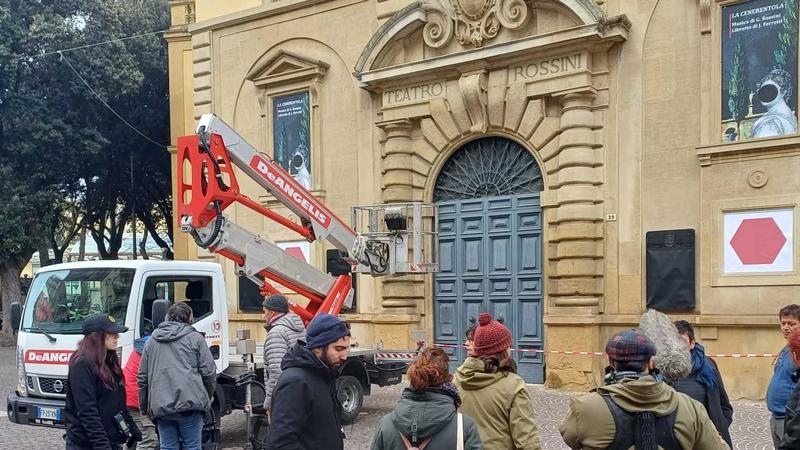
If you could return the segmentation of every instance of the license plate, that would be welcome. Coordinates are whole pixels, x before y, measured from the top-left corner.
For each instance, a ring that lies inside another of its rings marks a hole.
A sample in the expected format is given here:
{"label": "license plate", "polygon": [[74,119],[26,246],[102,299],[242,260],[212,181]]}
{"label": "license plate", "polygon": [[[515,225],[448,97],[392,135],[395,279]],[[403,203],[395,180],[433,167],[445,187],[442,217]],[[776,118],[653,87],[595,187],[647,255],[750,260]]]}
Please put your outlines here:
{"label": "license plate", "polygon": [[60,408],[50,408],[40,407],[36,406],[36,418],[40,419],[57,421],[61,421],[61,412]]}

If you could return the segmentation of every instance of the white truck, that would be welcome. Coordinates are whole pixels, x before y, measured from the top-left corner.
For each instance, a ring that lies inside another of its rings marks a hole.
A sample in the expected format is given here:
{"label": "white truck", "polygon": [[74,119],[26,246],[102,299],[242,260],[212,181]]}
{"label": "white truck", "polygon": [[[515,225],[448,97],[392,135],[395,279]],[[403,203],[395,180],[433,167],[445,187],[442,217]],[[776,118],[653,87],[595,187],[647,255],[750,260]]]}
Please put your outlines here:
{"label": "white truck", "polygon": [[[376,276],[429,273],[438,270],[436,255],[436,206],[419,203],[359,206],[352,209],[352,227],[342,221],[275,162],[252,147],[229,126],[212,114],[201,117],[198,134],[178,139],[178,209],[182,231],[190,233],[198,245],[236,262],[236,273],[255,282],[263,295],[284,292],[270,285],[274,282],[297,294],[289,307],[306,322],[321,312],[337,314],[351,305],[354,295],[349,275],[332,276],[289,254],[275,244],[232,223],[221,211],[237,202],[294,231],[310,242],[325,238],[355,272]],[[194,311],[194,327],[203,334],[217,363],[218,381],[214,401],[204,429],[204,448],[216,449],[220,440],[220,418],[236,409],[257,413],[264,398],[264,374],[252,356],[256,352],[254,343],[245,336],[235,345],[231,343],[225,282],[221,266],[217,263],[182,261],[139,261],[76,262],[45,267],[34,276],[23,310],[19,304],[12,305],[12,326],[18,330],[17,351],[17,389],[7,400],[8,417],[12,422],[30,425],[62,427],[69,357],[80,339],[83,319],[96,311],[109,314],[130,330],[120,336],[118,352],[124,365],[136,339],[146,336],[163,320],[167,307],[175,302],[186,302]],[[355,419],[373,383],[382,386],[399,383],[406,366],[402,361],[380,361],[374,349],[355,349],[346,363],[340,367],[337,388],[343,408],[342,416],[346,423]],[[240,193],[233,166],[238,167],[301,219],[299,225]],[[231,349],[241,344],[238,354]]]}
{"label": "white truck", "polygon": [[[134,340],[150,333],[160,319],[156,301],[185,302],[192,307],[195,317],[194,327],[203,334],[215,358],[218,374],[216,394],[205,429],[204,440],[208,448],[214,448],[219,441],[220,418],[234,410],[243,409],[246,402],[246,384],[251,386],[251,401],[257,412],[264,397],[263,368],[242,362],[242,355],[233,354],[228,332],[228,309],[225,284],[221,266],[217,263],[182,261],[104,261],[69,263],[45,267],[36,274],[23,311],[17,304],[13,308],[13,325],[18,326],[17,353],[17,388],[7,399],[7,412],[10,421],[19,424],[56,427],[63,427],[68,361],[81,337],[82,319],[95,312],[107,313],[130,330],[120,335],[118,352],[124,365],[133,349]],[[399,383],[405,366],[401,363],[376,361],[374,349],[355,348],[346,363],[340,367],[338,387],[343,407],[343,419],[353,421],[360,410],[364,394],[369,395],[372,383],[382,386]]]}

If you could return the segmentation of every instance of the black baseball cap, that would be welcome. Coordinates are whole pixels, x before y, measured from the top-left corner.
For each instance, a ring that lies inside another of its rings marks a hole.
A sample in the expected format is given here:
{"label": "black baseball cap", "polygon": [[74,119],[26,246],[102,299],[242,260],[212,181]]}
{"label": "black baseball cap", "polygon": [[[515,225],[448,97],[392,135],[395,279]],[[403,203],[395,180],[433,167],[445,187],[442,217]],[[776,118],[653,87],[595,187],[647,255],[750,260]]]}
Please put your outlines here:
{"label": "black baseball cap", "polygon": [[86,318],[83,323],[82,330],[84,335],[94,332],[101,331],[108,333],[117,334],[127,332],[128,328],[124,326],[117,324],[114,318],[110,315],[103,313],[96,313]]}

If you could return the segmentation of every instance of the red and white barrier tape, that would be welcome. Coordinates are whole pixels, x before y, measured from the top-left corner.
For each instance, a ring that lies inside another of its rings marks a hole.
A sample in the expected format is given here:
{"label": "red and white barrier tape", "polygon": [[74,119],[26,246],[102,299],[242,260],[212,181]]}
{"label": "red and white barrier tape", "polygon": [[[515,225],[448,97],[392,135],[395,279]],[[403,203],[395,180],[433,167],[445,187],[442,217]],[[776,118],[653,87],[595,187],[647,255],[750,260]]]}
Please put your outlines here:
{"label": "red and white barrier tape", "polygon": [[394,352],[390,353],[376,353],[376,357],[380,359],[386,359],[407,360],[413,360],[417,356],[416,353],[401,353]]}
{"label": "red and white barrier tape", "polygon": [[[531,353],[542,353],[568,355],[601,356],[606,354],[602,352],[570,351],[544,350],[542,349],[529,349],[511,348],[510,350],[514,352]],[[769,353],[746,353],[748,354],[732,353],[727,354],[725,353],[709,354],[705,354],[710,357],[750,358],[759,358],[763,357],[768,358],[772,358],[777,356],[777,354]],[[465,348],[465,345],[445,344],[438,344],[438,343],[433,346],[445,348]]]}

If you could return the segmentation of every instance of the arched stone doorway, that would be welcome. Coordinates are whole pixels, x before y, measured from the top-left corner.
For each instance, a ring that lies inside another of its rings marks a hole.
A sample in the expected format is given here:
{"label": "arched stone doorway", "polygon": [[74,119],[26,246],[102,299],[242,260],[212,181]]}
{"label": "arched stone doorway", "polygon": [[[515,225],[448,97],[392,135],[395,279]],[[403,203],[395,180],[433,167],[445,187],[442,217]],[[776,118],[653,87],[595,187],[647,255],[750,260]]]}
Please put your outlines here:
{"label": "arched stone doorway", "polygon": [[[484,137],[469,142],[457,150],[444,165],[436,180],[432,199],[439,205],[440,272],[434,276],[434,331],[436,343],[457,344],[463,343],[464,333],[482,311],[488,311],[507,325],[512,332],[513,348],[543,348],[542,218],[539,195],[543,187],[541,171],[532,154],[517,142],[501,137]],[[515,352],[513,356],[518,363],[519,373],[528,383],[543,383],[543,354]],[[449,349],[454,367],[466,357],[465,349]]]}

